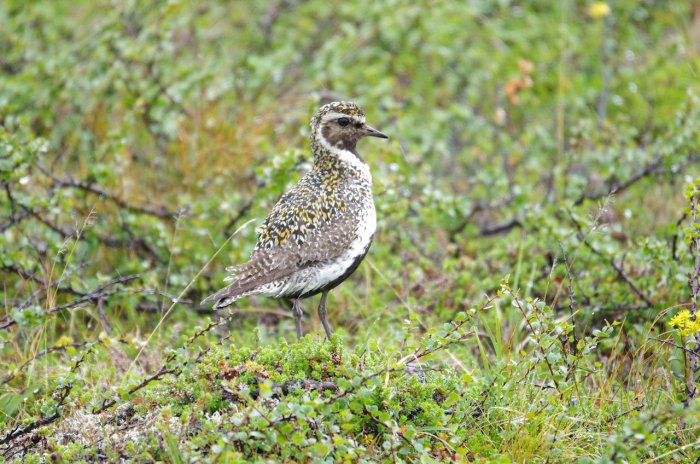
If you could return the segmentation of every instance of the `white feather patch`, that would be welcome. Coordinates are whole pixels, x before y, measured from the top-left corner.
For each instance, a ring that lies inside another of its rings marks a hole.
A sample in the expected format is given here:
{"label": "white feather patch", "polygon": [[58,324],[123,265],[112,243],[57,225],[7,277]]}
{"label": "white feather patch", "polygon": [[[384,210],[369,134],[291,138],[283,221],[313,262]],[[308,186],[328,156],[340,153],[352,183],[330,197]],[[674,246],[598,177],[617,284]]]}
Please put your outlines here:
{"label": "white feather patch", "polygon": [[358,118],[356,117],[350,116],[346,114],[337,112],[329,112],[322,117],[322,122],[326,122],[337,119],[342,118],[348,118],[353,120],[354,121],[364,123],[366,118],[362,117]]}
{"label": "white feather patch", "polygon": [[365,163],[357,156],[350,151],[333,146],[319,133],[318,138],[323,147],[336,156],[343,162],[357,169],[365,176],[366,176],[370,183],[372,179],[369,166]]}
{"label": "white feather patch", "polygon": [[293,274],[283,285],[276,288],[270,288],[267,295],[277,297],[285,295],[298,293],[303,294],[319,289],[341,277],[352,265],[356,259],[364,253],[369,244],[376,229],[376,212],[372,202],[369,208],[363,209],[364,219],[359,221],[360,227],[355,232],[356,237],[345,251],[339,256]]}

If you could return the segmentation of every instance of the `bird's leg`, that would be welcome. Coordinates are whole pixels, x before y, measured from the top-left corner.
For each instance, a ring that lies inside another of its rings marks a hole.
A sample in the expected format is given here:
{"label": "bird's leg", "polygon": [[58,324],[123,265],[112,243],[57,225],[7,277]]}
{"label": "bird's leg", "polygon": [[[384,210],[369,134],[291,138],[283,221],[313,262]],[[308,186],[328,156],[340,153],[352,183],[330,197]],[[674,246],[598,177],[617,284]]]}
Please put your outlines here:
{"label": "bird's leg", "polygon": [[300,339],[302,338],[302,333],[301,322],[303,314],[303,309],[301,305],[300,299],[295,299],[293,302],[293,308],[295,321],[297,338]]}
{"label": "bird's leg", "polygon": [[331,339],[332,333],[330,326],[327,320],[326,299],[327,301],[328,291],[323,291],[318,309],[318,314],[323,326],[329,341]]}

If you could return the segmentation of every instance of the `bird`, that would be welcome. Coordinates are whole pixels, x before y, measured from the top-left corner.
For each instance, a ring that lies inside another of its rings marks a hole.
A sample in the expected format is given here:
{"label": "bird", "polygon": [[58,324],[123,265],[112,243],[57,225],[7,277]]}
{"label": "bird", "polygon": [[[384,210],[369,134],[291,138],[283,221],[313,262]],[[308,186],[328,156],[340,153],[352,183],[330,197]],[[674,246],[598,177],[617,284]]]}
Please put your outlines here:
{"label": "bird", "polygon": [[283,194],[257,231],[257,242],[247,262],[226,268],[229,275],[224,280],[229,285],[201,301],[203,305],[214,303],[214,309],[222,309],[245,297],[256,295],[284,299],[292,303],[297,339],[302,339],[302,300],[321,293],[321,297],[317,312],[327,337],[331,339],[332,331],[327,319],[326,301],[329,292],[348,278],[357,268],[368,252],[376,230],[376,213],[372,190],[372,178],[369,167],[356,150],[358,141],[365,137],[388,139],[387,135],[366,124],[364,111],[353,101],[337,101],[322,106],[311,119],[310,145],[313,156],[313,165],[288,192]]}

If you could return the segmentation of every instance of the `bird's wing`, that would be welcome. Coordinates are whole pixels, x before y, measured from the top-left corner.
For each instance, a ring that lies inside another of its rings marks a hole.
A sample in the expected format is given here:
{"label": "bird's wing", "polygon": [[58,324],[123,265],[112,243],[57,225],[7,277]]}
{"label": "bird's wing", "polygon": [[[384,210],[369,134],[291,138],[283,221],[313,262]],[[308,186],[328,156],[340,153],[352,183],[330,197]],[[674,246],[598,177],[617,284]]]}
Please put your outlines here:
{"label": "bird's wing", "polygon": [[315,263],[336,257],[343,253],[351,244],[357,224],[357,217],[349,212],[348,205],[344,203],[340,195],[325,195],[300,188],[301,184],[284,194],[258,230],[258,240],[250,260],[246,263],[232,268],[233,273],[226,278],[230,285],[204,300],[203,304],[224,299],[230,299],[250,293],[259,287],[284,278]]}
{"label": "bird's wing", "polygon": [[[268,229],[260,234],[259,240],[243,275],[237,274],[231,277],[237,281],[259,281],[260,285],[278,280],[318,262],[334,258],[342,254],[351,244],[357,224],[357,217],[349,212],[346,207],[324,212],[322,205],[314,204],[290,213],[286,210],[283,222],[278,220],[266,222]],[[324,214],[328,217],[318,222],[318,217]],[[307,219],[316,216],[315,225]],[[274,237],[265,241],[265,232],[269,233],[268,237]]]}

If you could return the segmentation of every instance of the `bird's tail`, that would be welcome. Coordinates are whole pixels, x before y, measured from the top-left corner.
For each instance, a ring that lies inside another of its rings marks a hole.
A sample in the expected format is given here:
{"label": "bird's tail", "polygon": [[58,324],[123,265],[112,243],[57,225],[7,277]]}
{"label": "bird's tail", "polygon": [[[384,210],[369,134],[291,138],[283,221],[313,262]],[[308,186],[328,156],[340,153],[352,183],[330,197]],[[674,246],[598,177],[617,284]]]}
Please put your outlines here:
{"label": "bird's tail", "polygon": [[209,296],[202,301],[200,305],[206,305],[215,302],[214,309],[222,309],[232,304],[239,299],[240,299],[255,293],[255,290],[241,291],[239,284],[232,284]]}
{"label": "bird's tail", "polygon": [[242,288],[240,284],[240,273],[246,269],[247,263],[237,265],[228,267],[225,270],[231,274],[223,280],[233,283],[202,300],[201,305],[207,305],[215,301],[214,309],[222,309],[230,305],[239,299],[254,293],[250,288]]}
{"label": "bird's tail", "polygon": [[220,309],[225,308],[239,299],[250,295],[264,293],[268,285],[289,275],[291,268],[284,265],[291,260],[285,255],[281,256],[259,253],[251,258],[249,262],[228,268],[227,269],[231,274],[223,280],[230,283],[227,287],[204,299],[201,304],[203,305],[215,302],[214,309]]}

